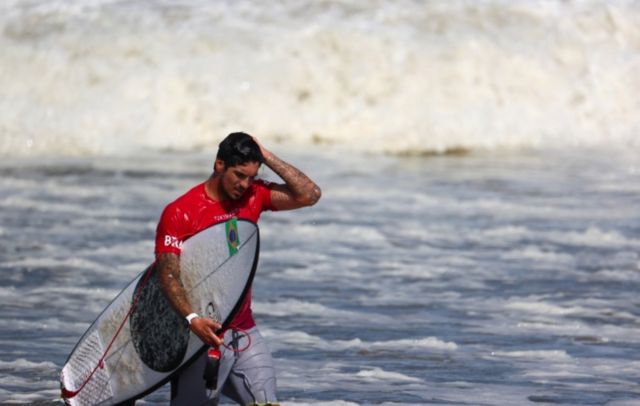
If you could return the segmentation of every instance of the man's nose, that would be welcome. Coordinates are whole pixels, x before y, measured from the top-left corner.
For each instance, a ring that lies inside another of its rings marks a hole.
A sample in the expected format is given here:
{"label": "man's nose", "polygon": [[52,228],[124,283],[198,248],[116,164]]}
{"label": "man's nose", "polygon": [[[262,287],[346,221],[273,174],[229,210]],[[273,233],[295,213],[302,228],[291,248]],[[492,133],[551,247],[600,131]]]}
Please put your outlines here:
{"label": "man's nose", "polygon": [[247,178],[240,181],[241,188],[242,186],[244,189],[248,189],[251,183],[251,180]]}

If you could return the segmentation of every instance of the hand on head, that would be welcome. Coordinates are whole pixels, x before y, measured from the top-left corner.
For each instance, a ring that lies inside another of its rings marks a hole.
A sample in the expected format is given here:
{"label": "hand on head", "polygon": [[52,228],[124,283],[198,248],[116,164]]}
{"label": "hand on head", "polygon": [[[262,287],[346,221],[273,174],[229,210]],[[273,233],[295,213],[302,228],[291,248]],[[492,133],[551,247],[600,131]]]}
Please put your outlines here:
{"label": "hand on head", "polygon": [[256,143],[260,149],[260,151],[264,158],[266,159],[267,157],[270,153],[260,142],[255,135],[251,135],[251,137]]}

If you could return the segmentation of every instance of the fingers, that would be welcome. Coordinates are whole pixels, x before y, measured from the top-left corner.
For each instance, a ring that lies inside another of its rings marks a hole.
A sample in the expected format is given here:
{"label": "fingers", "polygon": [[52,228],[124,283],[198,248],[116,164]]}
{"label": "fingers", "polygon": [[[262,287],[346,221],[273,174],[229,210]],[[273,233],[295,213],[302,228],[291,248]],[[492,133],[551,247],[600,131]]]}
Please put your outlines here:
{"label": "fingers", "polygon": [[262,145],[262,144],[257,138],[256,136],[252,135],[251,136],[258,146],[263,156],[266,160],[267,155],[271,153]]}
{"label": "fingers", "polygon": [[221,324],[207,318],[199,317],[200,318],[193,319],[191,325],[191,330],[206,344],[214,346],[220,346],[222,343],[222,339],[216,335],[216,331],[222,328]]}
{"label": "fingers", "polygon": [[221,345],[224,341],[215,333],[222,328],[221,324],[207,318],[204,318],[204,322],[205,322],[208,328],[209,333],[208,337],[212,340],[207,343],[213,345],[217,347]]}
{"label": "fingers", "polygon": [[223,344],[223,340],[219,337],[217,335],[213,334],[210,341],[206,343],[214,347],[219,347]]}
{"label": "fingers", "polygon": [[211,319],[205,317],[201,317],[202,321],[214,332],[222,328],[222,325],[219,323]]}

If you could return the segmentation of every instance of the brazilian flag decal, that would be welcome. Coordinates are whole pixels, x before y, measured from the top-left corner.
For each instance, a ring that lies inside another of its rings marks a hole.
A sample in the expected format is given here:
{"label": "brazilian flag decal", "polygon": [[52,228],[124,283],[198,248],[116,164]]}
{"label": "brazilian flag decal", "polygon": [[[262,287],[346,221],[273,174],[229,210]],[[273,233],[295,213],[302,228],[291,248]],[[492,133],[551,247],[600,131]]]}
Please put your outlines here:
{"label": "brazilian flag decal", "polygon": [[225,223],[226,234],[227,238],[227,242],[229,251],[229,255],[232,256],[237,253],[240,243],[238,232],[237,222],[237,218],[232,218]]}

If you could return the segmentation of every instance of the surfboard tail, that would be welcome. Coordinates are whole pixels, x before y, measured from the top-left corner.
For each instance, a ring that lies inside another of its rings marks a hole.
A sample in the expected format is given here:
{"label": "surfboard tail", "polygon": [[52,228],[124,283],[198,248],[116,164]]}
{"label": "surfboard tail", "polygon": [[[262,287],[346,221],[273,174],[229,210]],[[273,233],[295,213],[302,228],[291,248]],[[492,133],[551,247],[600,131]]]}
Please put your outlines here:
{"label": "surfboard tail", "polygon": [[94,331],[88,335],[86,340],[76,350],[76,355],[67,362],[61,372],[61,395],[66,404],[73,406],[95,405],[105,402],[113,397],[113,392],[109,383],[110,377],[108,369],[103,363],[99,365],[104,351],[102,341],[97,331]]}

